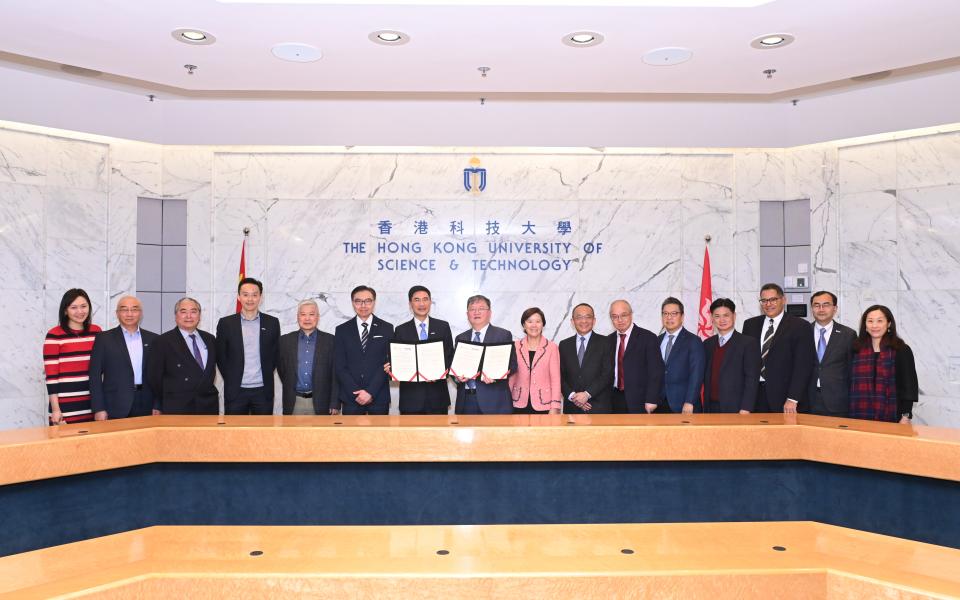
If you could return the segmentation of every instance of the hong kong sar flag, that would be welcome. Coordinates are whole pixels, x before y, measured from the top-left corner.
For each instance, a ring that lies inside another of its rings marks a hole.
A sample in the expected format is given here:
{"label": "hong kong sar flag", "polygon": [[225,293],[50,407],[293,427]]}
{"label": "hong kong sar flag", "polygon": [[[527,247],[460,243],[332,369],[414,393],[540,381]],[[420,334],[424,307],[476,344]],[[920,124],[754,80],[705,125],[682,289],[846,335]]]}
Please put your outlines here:
{"label": "hong kong sar flag", "polygon": [[698,324],[697,332],[702,341],[706,339],[714,334],[714,332],[710,310],[710,306],[712,302],[712,293],[710,261],[708,248],[705,247],[699,307]]}

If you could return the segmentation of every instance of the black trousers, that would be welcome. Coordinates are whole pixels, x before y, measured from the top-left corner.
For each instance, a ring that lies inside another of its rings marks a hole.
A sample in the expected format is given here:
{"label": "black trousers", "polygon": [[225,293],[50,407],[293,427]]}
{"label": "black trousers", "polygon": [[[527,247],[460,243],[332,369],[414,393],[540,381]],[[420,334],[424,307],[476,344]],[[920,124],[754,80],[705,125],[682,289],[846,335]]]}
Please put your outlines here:
{"label": "black trousers", "polygon": [[612,409],[613,414],[628,414],[629,412],[624,393],[616,388],[612,388],[611,399]]}
{"label": "black trousers", "polygon": [[272,415],[274,402],[272,398],[267,398],[264,386],[257,388],[240,388],[239,393],[228,401],[225,401],[225,413],[229,415],[244,415],[248,414],[259,415]]}

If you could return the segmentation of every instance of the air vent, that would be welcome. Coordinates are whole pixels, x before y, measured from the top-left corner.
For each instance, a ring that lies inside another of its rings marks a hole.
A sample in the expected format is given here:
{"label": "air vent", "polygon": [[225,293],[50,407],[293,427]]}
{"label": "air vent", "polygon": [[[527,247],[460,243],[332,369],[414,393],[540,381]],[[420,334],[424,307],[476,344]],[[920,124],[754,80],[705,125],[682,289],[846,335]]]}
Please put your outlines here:
{"label": "air vent", "polygon": [[99,77],[104,74],[100,71],[94,70],[76,66],[64,64],[60,64],[60,70],[68,74],[92,78]]}

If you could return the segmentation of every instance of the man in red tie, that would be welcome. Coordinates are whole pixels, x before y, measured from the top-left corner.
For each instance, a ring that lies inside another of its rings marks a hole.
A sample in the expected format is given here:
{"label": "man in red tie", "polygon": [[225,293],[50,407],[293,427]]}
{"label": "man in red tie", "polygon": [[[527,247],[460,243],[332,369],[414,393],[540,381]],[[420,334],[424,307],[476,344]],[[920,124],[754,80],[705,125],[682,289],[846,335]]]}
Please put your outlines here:
{"label": "man in red tie", "polygon": [[619,299],[611,303],[609,315],[615,330],[609,337],[613,348],[614,368],[612,405],[614,413],[652,413],[658,406],[664,372],[664,365],[659,349],[659,344],[655,334],[634,324],[632,320],[632,308],[626,300]]}

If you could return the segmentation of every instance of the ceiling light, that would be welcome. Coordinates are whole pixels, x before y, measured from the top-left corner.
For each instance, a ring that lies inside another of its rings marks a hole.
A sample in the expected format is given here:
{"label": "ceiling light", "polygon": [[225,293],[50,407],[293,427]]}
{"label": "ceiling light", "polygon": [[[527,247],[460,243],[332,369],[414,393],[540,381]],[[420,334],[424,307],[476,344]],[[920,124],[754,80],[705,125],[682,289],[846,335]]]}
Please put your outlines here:
{"label": "ceiling light", "polygon": [[373,32],[368,35],[369,40],[377,44],[395,46],[405,44],[410,41],[410,37],[406,34],[402,32],[394,30],[379,30]]}
{"label": "ceiling light", "polygon": [[194,28],[178,28],[171,32],[172,37],[180,42],[192,45],[209,45],[214,43],[217,39],[211,33]]}
{"label": "ceiling light", "polygon": [[562,42],[567,45],[573,47],[584,47],[595,46],[603,42],[604,38],[602,34],[591,31],[578,31],[566,35],[562,38]]}
{"label": "ceiling light", "polygon": [[755,38],[750,44],[753,48],[760,49],[770,49],[781,48],[790,44],[795,40],[795,36],[785,33],[771,33]]}

